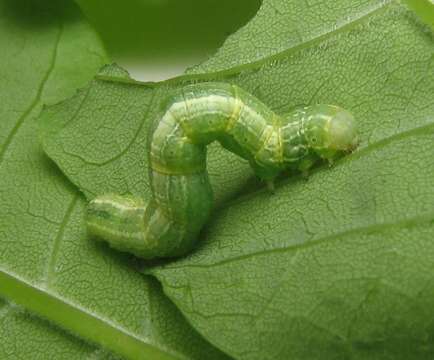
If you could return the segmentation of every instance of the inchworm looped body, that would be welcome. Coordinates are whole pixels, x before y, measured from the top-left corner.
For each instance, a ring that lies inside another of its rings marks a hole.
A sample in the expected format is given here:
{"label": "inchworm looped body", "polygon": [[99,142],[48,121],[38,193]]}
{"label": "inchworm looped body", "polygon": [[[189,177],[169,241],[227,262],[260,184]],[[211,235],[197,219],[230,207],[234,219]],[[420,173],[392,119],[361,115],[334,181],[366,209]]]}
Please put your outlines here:
{"label": "inchworm looped body", "polygon": [[208,218],[213,204],[213,196],[206,168],[206,157],[207,145],[216,140],[226,149],[248,160],[256,174],[261,178],[270,182],[285,169],[306,171],[318,160],[325,159],[330,161],[355,148],[358,142],[356,128],[352,115],[344,109],[331,105],[315,105],[299,109],[283,117],[276,114],[258,99],[237,86],[224,83],[204,83],[186,86],[171,98],[161,119],[154,130],[149,147],[149,175],[151,180],[152,196],[148,204],[137,198],[110,194],[99,196],[90,202],[87,213],[87,226],[90,233],[109,242],[112,247],[132,253],[143,258],[178,256],[186,253],[193,247],[199,232]]}

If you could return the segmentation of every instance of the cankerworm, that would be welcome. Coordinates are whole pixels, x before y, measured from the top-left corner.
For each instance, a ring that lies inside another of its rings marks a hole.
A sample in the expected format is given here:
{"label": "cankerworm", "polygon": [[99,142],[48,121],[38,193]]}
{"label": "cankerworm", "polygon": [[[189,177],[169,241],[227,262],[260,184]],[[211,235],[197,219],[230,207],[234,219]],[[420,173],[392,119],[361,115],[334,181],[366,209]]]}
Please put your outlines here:
{"label": "cankerworm", "polygon": [[180,256],[190,251],[198,237],[199,232],[209,217],[213,204],[213,197],[206,167],[206,155],[207,145],[216,140],[226,149],[248,160],[256,174],[270,184],[277,175],[286,169],[305,172],[317,161],[321,159],[332,161],[346,152],[353,151],[359,142],[353,115],[340,107],[332,105],[315,105],[298,109],[285,116],[277,115],[258,99],[237,86],[224,83],[201,83],[187,86],[177,92],[169,101],[163,115],[156,125],[149,144],[149,174],[151,182],[152,198],[146,203],[138,198],[110,194],[99,196],[90,202],[87,213],[87,226],[91,234],[106,241],[114,248],[132,253],[143,258]]}

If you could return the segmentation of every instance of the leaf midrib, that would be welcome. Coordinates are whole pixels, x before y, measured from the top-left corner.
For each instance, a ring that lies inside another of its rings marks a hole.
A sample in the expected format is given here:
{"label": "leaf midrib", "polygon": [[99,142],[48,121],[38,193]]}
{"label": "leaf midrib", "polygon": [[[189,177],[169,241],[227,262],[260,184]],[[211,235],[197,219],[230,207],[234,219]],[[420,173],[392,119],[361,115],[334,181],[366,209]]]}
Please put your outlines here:
{"label": "leaf midrib", "polygon": [[172,360],[181,358],[165,349],[149,344],[147,339],[138,337],[131,333],[127,330],[105,318],[99,316],[79,306],[62,298],[56,294],[39,287],[14,274],[8,272],[0,268],[0,295],[11,302],[21,306],[34,313],[59,325],[64,329],[82,338],[87,339],[108,349],[128,359],[151,359]]}
{"label": "leaf midrib", "polygon": [[[319,245],[326,242],[337,241],[350,236],[367,233],[372,234],[410,228],[420,226],[432,226],[434,222],[434,213],[428,213],[423,215],[407,219],[401,219],[397,221],[389,223],[374,224],[348,230],[318,238],[318,239],[294,245],[253,252],[230,258],[223,259],[223,260],[208,264],[191,264],[176,266],[167,265],[163,267],[166,270],[177,270],[187,268],[211,268],[224,265],[235,262],[244,260],[258,256],[265,256],[274,253],[282,253],[297,252],[301,250]],[[152,268],[150,272],[152,275]]]}

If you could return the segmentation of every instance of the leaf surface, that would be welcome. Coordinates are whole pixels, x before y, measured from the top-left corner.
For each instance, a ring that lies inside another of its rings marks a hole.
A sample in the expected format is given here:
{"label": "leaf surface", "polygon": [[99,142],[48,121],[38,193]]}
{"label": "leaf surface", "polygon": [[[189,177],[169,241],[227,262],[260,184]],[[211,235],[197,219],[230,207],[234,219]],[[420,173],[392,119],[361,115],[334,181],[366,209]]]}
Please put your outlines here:
{"label": "leaf surface", "polygon": [[[44,148],[71,181],[89,197],[109,191],[150,196],[147,184],[146,141],[153,119],[158,119],[162,104],[175,88],[194,81],[216,80],[235,83],[257,96],[277,112],[284,113],[298,106],[315,103],[338,104],[350,110],[358,120],[362,142],[358,151],[340,161],[332,168],[318,167],[307,181],[295,176],[280,180],[276,194],[268,194],[254,179],[247,165],[216,145],[211,147],[209,163],[211,178],[218,204],[210,222],[203,231],[198,249],[185,258],[147,269],[161,281],[164,290],[196,329],[211,342],[237,359],[430,359],[433,355],[434,303],[434,275],[432,264],[434,249],[434,67],[433,35],[407,7],[396,1],[356,3],[369,6],[362,15],[352,7],[346,10],[349,21],[336,29],[325,20],[322,34],[260,56],[260,60],[249,54],[243,65],[211,73],[186,76],[161,83],[145,84],[131,81],[117,67],[109,67],[75,97],[45,111],[42,117]],[[298,2],[270,1],[284,9],[283,16]],[[254,30],[266,32],[268,28],[260,24]],[[343,15],[344,2],[335,2]],[[312,14],[303,10],[302,16],[308,19]],[[323,7],[331,2],[317,1]],[[280,22],[283,33],[287,24]]]}
{"label": "leaf surface", "polygon": [[[0,302],[0,358],[87,359],[115,358],[100,348],[107,348],[128,358],[188,359],[221,358],[226,357],[206,343],[186,322],[170,301],[162,293],[161,288],[155,279],[143,276],[134,270],[134,261],[129,257],[116,254],[88,240],[83,225],[85,200],[42,151],[36,119],[44,104],[52,104],[72,95],[76,88],[83,86],[108,59],[98,38],[71,2],[61,1],[54,3],[27,0],[15,3],[11,1],[0,1],[0,43],[4,56],[0,57],[0,96],[2,103],[0,114],[0,294],[10,302]],[[98,344],[88,345],[87,340]]]}
{"label": "leaf surface", "polygon": [[333,1],[311,0],[302,1],[298,0],[285,1],[279,0],[268,0],[263,2],[254,19],[234,34],[228,37],[223,45],[214,56],[203,63],[190,69],[190,73],[199,73],[215,71],[221,71],[227,68],[253,64],[265,58],[278,55],[281,51],[295,50],[308,44],[313,41],[317,41],[332,34],[383,7],[389,0],[337,0]]}

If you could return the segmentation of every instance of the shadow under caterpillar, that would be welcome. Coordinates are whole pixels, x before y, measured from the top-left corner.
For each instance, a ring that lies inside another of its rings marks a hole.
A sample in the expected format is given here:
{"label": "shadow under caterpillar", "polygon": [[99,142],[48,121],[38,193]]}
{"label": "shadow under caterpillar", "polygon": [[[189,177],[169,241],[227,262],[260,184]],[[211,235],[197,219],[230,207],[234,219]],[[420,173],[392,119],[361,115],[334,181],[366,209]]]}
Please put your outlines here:
{"label": "shadow under caterpillar", "polygon": [[226,149],[248,160],[256,175],[272,186],[275,177],[285,169],[305,172],[320,159],[331,161],[357,147],[358,139],[354,118],[349,112],[337,106],[320,104],[297,109],[284,117],[276,114],[258,99],[235,85],[209,82],[186,86],[177,92],[169,101],[162,117],[156,125],[149,146],[149,172],[152,194],[150,201],[146,203],[140,198],[110,194],[98,196],[88,204],[86,223],[89,233],[108,242],[113,248],[132,253],[144,259],[180,256],[191,250],[197,240],[199,232],[209,217],[213,204],[213,196],[206,168],[207,145],[216,140]]}

